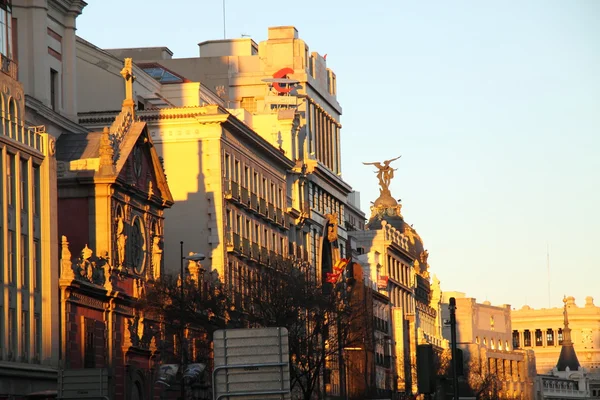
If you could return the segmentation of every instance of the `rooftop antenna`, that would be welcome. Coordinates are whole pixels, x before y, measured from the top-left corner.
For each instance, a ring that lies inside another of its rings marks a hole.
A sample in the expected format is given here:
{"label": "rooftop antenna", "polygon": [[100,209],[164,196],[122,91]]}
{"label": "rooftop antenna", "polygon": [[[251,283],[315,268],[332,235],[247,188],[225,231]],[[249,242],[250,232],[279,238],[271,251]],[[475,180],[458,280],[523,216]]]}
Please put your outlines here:
{"label": "rooftop antenna", "polygon": [[222,0],[223,18],[223,39],[226,39],[226,13],[225,4],[225,0]]}
{"label": "rooftop antenna", "polygon": [[550,309],[551,307],[551,297],[550,270],[550,262],[549,249],[549,245],[547,241],[547,266],[548,286],[548,305]]}

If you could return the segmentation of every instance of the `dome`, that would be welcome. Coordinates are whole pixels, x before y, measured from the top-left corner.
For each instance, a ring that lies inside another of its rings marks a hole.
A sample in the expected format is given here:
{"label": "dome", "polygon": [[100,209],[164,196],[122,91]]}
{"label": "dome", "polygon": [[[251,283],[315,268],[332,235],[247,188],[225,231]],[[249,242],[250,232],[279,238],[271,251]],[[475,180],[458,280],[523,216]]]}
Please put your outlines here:
{"label": "dome", "polygon": [[389,225],[393,227],[407,238],[408,253],[414,258],[414,265],[418,273],[428,275],[428,251],[425,249],[421,238],[417,232],[412,226],[405,222],[401,213],[401,204],[379,206],[376,201],[371,208],[371,217],[365,227],[368,230],[377,230],[382,229],[385,225]]}

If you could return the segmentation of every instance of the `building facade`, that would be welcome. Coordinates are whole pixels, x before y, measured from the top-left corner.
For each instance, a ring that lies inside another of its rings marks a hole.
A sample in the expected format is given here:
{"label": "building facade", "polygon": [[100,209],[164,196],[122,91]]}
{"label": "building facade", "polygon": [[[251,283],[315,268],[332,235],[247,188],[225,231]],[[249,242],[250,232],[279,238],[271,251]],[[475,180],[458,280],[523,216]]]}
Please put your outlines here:
{"label": "building facade", "polygon": [[376,166],[380,187],[380,195],[371,208],[371,216],[364,231],[350,231],[349,235],[355,243],[370,281],[375,283],[379,293],[388,298],[391,309],[391,324],[389,328],[389,336],[384,336],[383,356],[385,362],[387,355],[393,360],[385,373],[393,378],[393,384],[385,384],[387,388],[410,395],[417,392],[416,355],[417,344],[428,343],[433,345],[437,354],[448,348],[448,342],[442,338],[439,310],[440,301],[439,284],[437,295],[432,292],[429,271],[428,254],[419,235],[413,227],[405,222],[401,212],[401,205],[391,196],[389,185],[393,175],[389,166],[393,160],[388,160],[383,163],[372,163]]}
{"label": "building facade", "polygon": [[[165,266],[172,269],[179,264],[174,249],[183,240],[187,249],[206,253],[210,268],[217,271],[222,279],[243,293],[241,282],[261,279],[261,272],[284,260],[291,260],[306,269],[314,280],[323,282],[332,271],[331,244],[327,238],[327,228],[335,223],[337,231],[335,246],[338,258],[347,255],[348,239],[345,221],[345,208],[352,188],[341,179],[340,130],[339,118],[341,111],[335,95],[335,74],[326,68],[324,58],[315,53],[311,55],[293,27],[269,28],[269,39],[259,45],[250,40],[213,41],[200,44],[200,58],[174,59],[168,48],[123,49],[101,50],[81,39],[77,41],[80,91],[105,89],[105,99],[86,98],[79,114],[80,122],[90,128],[97,129],[114,115],[108,99],[122,85],[115,77],[122,57],[133,57],[135,81],[133,91],[139,118],[148,123],[150,134],[163,161],[176,205],[166,213],[165,236]],[[328,387],[320,383],[328,395],[340,395],[340,383],[333,381]]]}
{"label": "building facade", "polygon": [[45,126],[48,133],[58,138],[63,133],[86,133],[86,129],[77,124],[78,105],[76,71],[76,20],[88,3],[81,0],[12,0],[13,16],[12,25],[14,46],[16,50],[14,54],[19,66],[19,80],[22,82],[25,96],[26,112],[24,119],[29,126]]}
{"label": "building facade", "polygon": [[[29,59],[24,51],[28,44],[28,39],[22,31],[26,25],[21,1],[0,3],[0,26],[2,30],[0,37],[0,49],[2,61],[0,70],[2,123],[0,173],[2,192],[0,199],[2,206],[0,234],[0,358],[0,396],[23,396],[37,392],[55,389],[59,364],[59,349],[58,262],[55,139],[48,131],[46,126],[33,123],[28,119],[29,87],[26,83]],[[44,12],[44,23],[48,15]],[[50,2],[53,8],[56,2]]]}
{"label": "building facade", "polygon": [[[132,399],[152,398],[158,366],[164,355],[157,346],[167,340],[159,319],[137,308],[137,301],[142,297],[147,282],[159,279],[163,270],[164,210],[172,205],[173,201],[162,167],[145,122],[136,121],[131,94],[132,80],[131,59],[123,67],[127,95],[120,113],[111,125],[100,132],[62,135],[57,143],[59,212],[58,230],[62,237],[61,246],[60,287],[61,383],[58,396],[65,396],[76,388],[69,385],[71,377],[76,376],[76,385],[90,383],[97,397]],[[105,385],[93,383],[105,378]]]}
{"label": "building facade", "polygon": [[[536,355],[537,372],[541,374],[547,374],[555,366],[563,344],[563,308],[535,309],[524,305],[521,309],[512,311],[511,315],[513,331],[513,344],[515,348],[532,349]],[[568,309],[573,345],[579,356],[581,365],[591,373],[600,374],[600,307],[595,305],[592,297],[586,297],[584,306],[577,306],[574,297],[568,296],[566,305]]]}
{"label": "building facade", "polygon": [[[450,297],[454,297],[456,301],[456,333],[457,347],[463,350],[465,378],[467,388],[471,393],[460,394],[478,396],[483,393],[503,399],[507,398],[534,399],[535,359],[533,352],[514,349],[512,344],[511,311],[509,305],[493,306],[489,302],[477,303],[475,299],[465,297],[464,293],[452,292],[445,292],[443,296],[442,317],[445,321],[450,319],[448,304]],[[450,326],[444,326],[443,332],[445,338],[450,339]]]}

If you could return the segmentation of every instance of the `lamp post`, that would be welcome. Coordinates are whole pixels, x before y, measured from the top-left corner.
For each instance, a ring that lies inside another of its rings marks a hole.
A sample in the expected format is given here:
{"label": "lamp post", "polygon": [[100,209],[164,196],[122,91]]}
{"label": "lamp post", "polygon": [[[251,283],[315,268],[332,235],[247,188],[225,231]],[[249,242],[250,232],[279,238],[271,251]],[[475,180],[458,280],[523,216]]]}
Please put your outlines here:
{"label": "lamp post", "polygon": [[185,310],[184,303],[185,299],[184,286],[185,279],[184,268],[184,260],[200,262],[206,258],[202,253],[195,253],[191,252],[186,258],[183,251],[184,243],[182,240],[180,243],[180,281],[181,279],[180,290],[181,299],[180,306],[180,357],[180,365],[181,379],[180,386],[181,400],[185,400],[185,392],[184,371],[186,363],[184,346],[185,326],[184,322],[185,314]]}
{"label": "lamp post", "polygon": [[457,353],[456,323],[456,300],[453,296],[449,300],[450,323],[451,335],[451,348],[452,360],[451,360],[453,375],[453,394],[454,400],[459,400],[458,376]]}

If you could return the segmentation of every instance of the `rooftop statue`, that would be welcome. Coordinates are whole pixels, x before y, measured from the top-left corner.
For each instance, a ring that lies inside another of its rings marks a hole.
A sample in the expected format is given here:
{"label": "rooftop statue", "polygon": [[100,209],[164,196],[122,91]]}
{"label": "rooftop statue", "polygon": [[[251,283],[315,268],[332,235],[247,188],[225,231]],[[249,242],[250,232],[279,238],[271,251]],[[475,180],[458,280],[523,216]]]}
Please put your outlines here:
{"label": "rooftop statue", "polygon": [[376,172],[380,187],[380,195],[374,204],[377,207],[394,207],[399,206],[397,202],[391,195],[389,188],[390,183],[394,176],[395,169],[390,166],[390,163],[400,158],[401,156],[395,158],[383,161],[383,163],[377,162],[363,162],[364,165],[373,165],[377,168]]}
{"label": "rooftop statue", "polygon": [[381,192],[384,193],[389,192],[389,187],[390,183],[394,176],[395,169],[390,166],[390,163],[400,158],[401,156],[388,160],[383,161],[383,165],[379,162],[363,162],[364,165],[373,165],[378,168],[377,175],[381,189]]}

